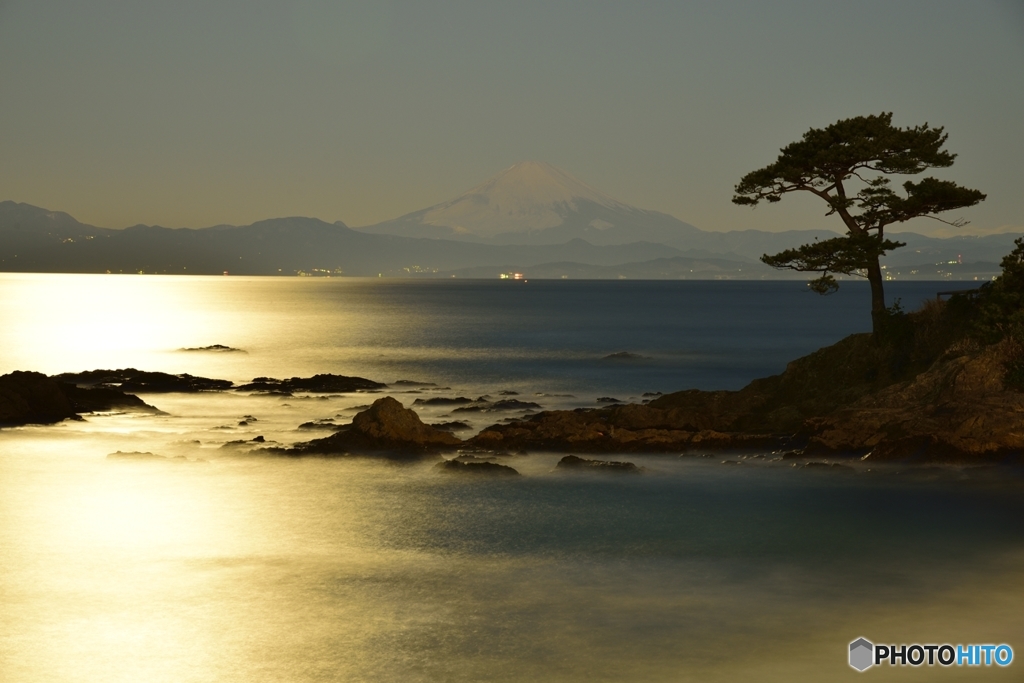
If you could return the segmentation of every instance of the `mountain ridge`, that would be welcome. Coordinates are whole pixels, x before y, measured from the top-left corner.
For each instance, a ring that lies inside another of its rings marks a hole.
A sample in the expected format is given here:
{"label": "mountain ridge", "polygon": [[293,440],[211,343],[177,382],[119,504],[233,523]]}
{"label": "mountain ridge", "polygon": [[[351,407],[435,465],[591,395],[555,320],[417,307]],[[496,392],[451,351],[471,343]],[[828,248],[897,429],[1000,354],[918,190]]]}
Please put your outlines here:
{"label": "mountain ridge", "polygon": [[[500,234],[493,238],[472,241],[371,233],[345,225],[301,216],[266,219],[244,226],[218,225],[199,229],[138,225],[118,230],[82,224],[69,214],[13,201],[0,201],[0,272],[123,272],[268,275],[317,273],[362,276],[461,276],[507,266],[519,269],[552,266],[537,272],[572,273],[576,277],[607,277],[616,266],[631,278],[689,277],[690,265],[682,259],[723,261],[713,268],[699,267],[704,275],[788,280],[793,274],[774,271],[758,262],[759,255],[837,235],[830,231],[790,231],[775,233],[751,230],[714,233],[692,228],[681,233],[669,215],[635,210],[645,215],[665,217],[668,236],[686,236],[672,243],[630,234],[627,227],[597,228],[579,222],[604,209],[620,211],[621,204],[606,205],[578,197],[572,217],[578,223],[515,234],[508,244]],[[897,235],[909,245],[888,256],[882,263],[909,273],[919,264],[996,263],[1013,248],[1014,233],[939,239],[911,233]],[[952,280],[965,268],[930,269]],[[633,240],[624,243],[614,235],[602,240],[616,229]]]}

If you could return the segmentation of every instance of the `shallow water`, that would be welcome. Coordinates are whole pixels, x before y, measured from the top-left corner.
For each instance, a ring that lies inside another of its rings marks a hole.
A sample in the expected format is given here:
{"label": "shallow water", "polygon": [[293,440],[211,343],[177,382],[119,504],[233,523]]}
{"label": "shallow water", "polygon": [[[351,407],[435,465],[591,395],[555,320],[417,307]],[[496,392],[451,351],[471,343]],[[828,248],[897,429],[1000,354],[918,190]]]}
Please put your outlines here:
{"label": "shallow water", "polygon": [[[858,675],[846,665],[846,644],[861,635],[876,642],[1007,643],[1024,653],[1024,497],[1019,484],[985,474],[923,482],[896,472],[816,472],[758,458],[726,457],[629,456],[648,470],[640,477],[607,477],[556,472],[557,455],[540,453],[502,458],[524,475],[515,479],[469,480],[437,473],[430,462],[403,466],[362,459],[286,460],[247,456],[222,444],[257,436],[285,444],[327,434],[295,429],[309,419],[351,415],[376,394],[285,398],[226,394],[144,396],[169,415],[115,415],[0,432],[0,675],[3,681],[634,681],[837,680]],[[596,396],[686,386],[728,387],[781,368],[786,359],[864,327],[857,297],[835,298],[809,316],[791,305],[808,301],[791,283],[641,283],[554,283],[536,290],[428,283],[47,276],[0,276],[4,369],[76,370],[126,365],[235,378],[334,371],[390,381],[403,377],[435,382],[451,389],[395,396],[407,404],[418,397],[515,389],[548,407],[593,405]],[[1009,668],[873,669],[867,675],[879,679],[1018,680],[1017,662]],[[174,349],[218,343],[244,347],[245,354],[191,354]],[[600,357],[623,349],[647,356],[645,363],[608,366]],[[150,451],[167,459],[129,463],[105,457],[115,451]],[[81,296],[76,307],[51,296],[70,281]],[[461,418],[449,408],[421,409],[427,421]],[[502,416],[470,414],[476,429]]]}

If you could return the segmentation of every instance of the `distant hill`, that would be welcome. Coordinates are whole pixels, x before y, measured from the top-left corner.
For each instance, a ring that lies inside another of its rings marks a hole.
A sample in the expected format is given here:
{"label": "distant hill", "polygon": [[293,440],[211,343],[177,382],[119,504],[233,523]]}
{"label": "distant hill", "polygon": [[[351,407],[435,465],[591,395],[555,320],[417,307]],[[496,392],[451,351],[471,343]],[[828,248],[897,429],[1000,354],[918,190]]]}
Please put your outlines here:
{"label": "distant hill", "polygon": [[67,213],[43,209],[27,204],[4,201],[0,203],[0,270],[19,270],[17,259],[26,259],[28,255],[49,249],[59,249],[61,244],[91,240],[116,232],[78,222]]}
{"label": "distant hill", "polygon": [[[115,230],[84,224],[67,214],[11,201],[0,202],[0,271],[16,272],[129,273],[285,275],[303,274],[365,276],[497,277],[500,272],[529,269],[531,278],[789,278],[803,275],[773,271],[757,261],[758,256],[836,233],[800,231],[773,233],[756,231],[704,232],[664,214],[633,209],[553,173],[540,174],[527,168],[519,176],[482,185],[478,195],[491,197],[508,216],[533,217],[522,225],[545,225],[562,215],[563,224],[514,232],[505,218],[494,218],[492,208],[480,209],[490,222],[492,237],[473,235],[472,239],[386,234],[304,217],[268,219],[245,226],[220,225],[201,229],[178,229],[141,225]],[[938,279],[984,279],[999,271],[995,264],[1013,248],[1014,235],[936,239],[908,233],[897,236],[909,245],[884,261],[894,276],[905,279],[935,272]],[[451,202],[431,216],[474,215],[466,206],[448,212],[457,202]],[[528,204],[523,188],[540,187],[536,192],[552,201]],[[584,221],[596,212],[621,223],[612,226]],[[558,180],[545,189],[538,177]],[[949,268],[950,263],[972,264],[971,268]],[[409,228],[428,224],[409,219]]]}
{"label": "distant hill", "polygon": [[404,276],[511,262],[530,266],[553,260],[593,265],[609,265],[683,255],[681,251],[662,245],[642,242],[602,247],[577,238],[558,245],[492,245],[386,235],[373,235],[316,219],[299,217],[270,219],[243,226],[219,226],[202,229],[176,229],[140,225],[117,231],[84,225],[65,214],[9,201],[0,203],[0,270],[23,272],[131,272],[187,274],[323,274]]}

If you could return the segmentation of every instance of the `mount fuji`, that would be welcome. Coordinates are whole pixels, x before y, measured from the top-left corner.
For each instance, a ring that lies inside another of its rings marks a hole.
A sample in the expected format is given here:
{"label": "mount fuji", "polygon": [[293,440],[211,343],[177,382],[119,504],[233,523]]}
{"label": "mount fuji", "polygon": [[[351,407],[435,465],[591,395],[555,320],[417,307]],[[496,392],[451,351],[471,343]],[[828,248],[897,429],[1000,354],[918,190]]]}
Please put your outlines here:
{"label": "mount fuji", "polygon": [[695,227],[667,214],[636,208],[620,202],[597,190],[563,170],[544,162],[524,161],[514,165],[449,201],[387,221],[357,229],[363,232],[502,244],[559,244],[574,239],[583,239],[595,245],[619,245],[638,242],[658,243],[680,248],[690,248],[703,233]]}

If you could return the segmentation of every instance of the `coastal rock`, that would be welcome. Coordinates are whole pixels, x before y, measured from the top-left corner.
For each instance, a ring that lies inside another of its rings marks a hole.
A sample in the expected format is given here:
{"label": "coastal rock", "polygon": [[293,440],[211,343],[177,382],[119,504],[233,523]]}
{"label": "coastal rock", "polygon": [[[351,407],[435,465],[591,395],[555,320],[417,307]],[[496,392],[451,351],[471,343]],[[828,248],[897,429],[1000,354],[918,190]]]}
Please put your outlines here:
{"label": "coastal rock", "polygon": [[474,403],[477,400],[467,397],[434,397],[425,399],[418,398],[414,400],[414,405],[442,406],[455,405],[462,405]]}
{"label": "coastal rock", "polygon": [[338,429],[340,427],[333,420],[328,418],[329,419],[323,419],[301,423],[297,428],[299,430],[325,430],[329,431]]}
{"label": "coastal rock", "polygon": [[538,404],[530,401],[523,401],[516,399],[503,399],[492,403],[481,398],[478,404],[454,409],[452,412],[499,412],[508,411],[527,410],[542,407]]}
{"label": "coastal rock", "polygon": [[164,461],[168,459],[164,456],[158,455],[151,452],[128,451],[130,452],[117,451],[106,455],[107,459],[131,461]]}
{"label": "coastal rock", "polygon": [[385,388],[386,385],[363,378],[329,374],[318,374],[308,378],[293,377],[289,379],[278,379],[267,377],[257,377],[250,383],[236,387],[235,391],[245,391],[257,393],[288,394],[295,392],[324,393],[347,393]]}
{"label": "coastal rock", "polygon": [[940,363],[910,380],[895,384],[825,416],[809,420],[803,429],[808,439],[808,452],[865,454],[870,461],[891,459],[970,460],[1020,456],[1024,451],[1024,393],[1007,389],[1003,384],[1004,366],[1013,352],[1007,343],[990,346],[976,354],[951,359]]}
{"label": "coastal rock", "polygon": [[456,473],[479,474],[495,476],[520,476],[519,472],[513,468],[505,465],[485,461],[479,462],[466,462],[455,459],[445,460],[435,465],[435,468],[446,473]]}
{"label": "coastal rock", "polygon": [[188,347],[179,349],[180,351],[187,352],[207,352],[230,353],[232,352],[247,353],[241,349],[219,344],[216,344],[203,347]]}
{"label": "coastal rock", "polygon": [[557,452],[574,451],[593,453],[660,452],[682,452],[695,449],[728,449],[733,448],[770,449],[779,447],[788,437],[767,433],[731,433],[695,428],[686,420],[674,425],[671,415],[659,410],[633,404],[598,410],[548,411],[512,423],[491,425],[467,442],[473,447],[495,450],[544,450]]}
{"label": "coastal rock", "polygon": [[0,377],[0,425],[49,424],[76,417],[76,412],[72,403],[56,381],[40,373],[34,372],[16,371]]}
{"label": "coastal rock", "polygon": [[231,388],[234,384],[229,380],[212,379],[184,374],[174,375],[169,373],[141,371],[134,368],[113,370],[95,370],[77,373],[65,373],[54,376],[55,380],[85,388],[98,388],[113,389],[125,392],[156,393],[170,393],[174,392],[191,393],[210,391],[223,391]]}
{"label": "coastal rock", "polygon": [[683,391],[659,397],[645,405],[618,405],[601,409],[543,412],[523,420],[489,426],[468,442],[478,448],[508,450],[520,449],[598,453],[750,449],[795,451],[801,458],[821,454],[865,457],[869,460],[907,459],[962,462],[992,460],[1024,462],[1024,392],[1005,384],[1007,369],[1022,362],[1020,344],[1010,339],[986,346],[949,346],[922,352],[919,347],[894,347],[879,343],[868,335],[854,335],[791,363],[781,375],[755,380],[739,391]]}
{"label": "coastal rock", "polygon": [[201,463],[206,464],[209,462],[204,459],[189,459],[182,455],[170,457],[160,455],[149,452],[130,451],[130,452],[117,451],[106,456],[108,459],[125,462],[146,462],[185,463],[196,464]]}
{"label": "coastal rock", "polygon": [[465,422],[459,421],[448,421],[450,422],[436,423],[432,424],[431,426],[437,429],[450,432],[459,431],[463,431],[473,429],[470,425]]}
{"label": "coastal rock", "polygon": [[565,470],[580,470],[630,474],[640,474],[642,469],[633,463],[624,461],[607,461],[581,458],[574,455],[567,455],[558,462],[556,467]]}
{"label": "coastal rock", "polygon": [[451,434],[423,423],[414,411],[403,407],[401,403],[390,397],[383,397],[374,402],[368,409],[356,414],[351,425],[328,437],[298,444],[286,451],[286,455],[341,454],[358,454],[381,453],[399,456],[418,456],[451,449],[462,445],[463,441]]}
{"label": "coastal rock", "polygon": [[76,413],[111,412],[140,412],[165,415],[166,413],[140,399],[138,396],[115,389],[102,387],[84,388],[72,384],[60,383],[61,390],[69,399]]}
{"label": "coastal rock", "polygon": [[0,425],[13,426],[28,424],[50,424],[64,420],[78,418],[80,413],[119,411],[144,412],[162,414],[158,409],[144,402],[136,396],[115,389],[103,388],[87,389],[61,382],[37,372],[17,371],[0,377]]}

